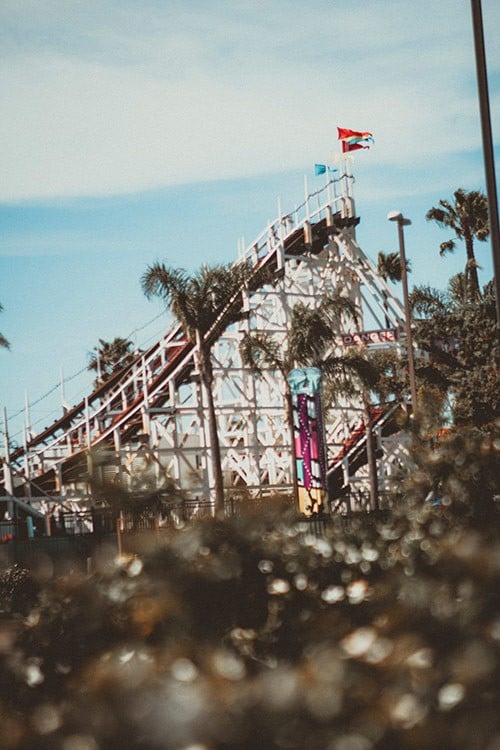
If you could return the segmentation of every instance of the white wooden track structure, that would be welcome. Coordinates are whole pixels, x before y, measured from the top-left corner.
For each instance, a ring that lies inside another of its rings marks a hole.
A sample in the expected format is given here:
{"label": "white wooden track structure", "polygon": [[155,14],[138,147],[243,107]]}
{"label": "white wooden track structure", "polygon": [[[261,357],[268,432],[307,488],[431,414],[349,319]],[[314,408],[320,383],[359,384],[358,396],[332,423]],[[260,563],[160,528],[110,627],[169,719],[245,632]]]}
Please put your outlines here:
{"label": "white wooden track structure", "polygon": [[[346,172],[311,194],[294,211],[278,216],[241,255],[257,266],[267,266],[274,273],[275,282],[251,292],[241,289],[241,304],[248,314],[242,322],[222,331],[214,348],[215,397],[227,501],[291,493],[293,476],[290,429],[286,419],[282,377],[270,371],[260,378],[242,365],[238,346],[244,331],[263,331],[276,337],[285,348],[289,312],[298,300],[313,307],[323,295],[336,291],[351,298],[361,307],[365,328],[395,328],[401,333],[397,346],[404,345],[404,309],[355,240],[355,228],[358,222],[352,191],[353,176]],[[211,501],[210,457],[194,346],[183,337],[181,329],[174,327],[146,351],[39,434],[25,439],[23,447],[9,451],[7,439],[2,468],[0,495],[23,508],[30,506],[35,514],[88,508],[93,502],[88,470],[105,483],[118,483],[129,488],[162,490],[171,478],[183,488],[193,508]],[[363,458],[364,432],[360,408],[347,403],[330,411],[326,425],[332,511],[345,511],[356,496],[356,487],[366,486],[366,462]],[[379,485],[382,492],[397,473],[404,444],[391,426],[391,409],[375,413],[375,430],[379,451]],[[348,486],[351,490],[350,501],[345,499]]]}

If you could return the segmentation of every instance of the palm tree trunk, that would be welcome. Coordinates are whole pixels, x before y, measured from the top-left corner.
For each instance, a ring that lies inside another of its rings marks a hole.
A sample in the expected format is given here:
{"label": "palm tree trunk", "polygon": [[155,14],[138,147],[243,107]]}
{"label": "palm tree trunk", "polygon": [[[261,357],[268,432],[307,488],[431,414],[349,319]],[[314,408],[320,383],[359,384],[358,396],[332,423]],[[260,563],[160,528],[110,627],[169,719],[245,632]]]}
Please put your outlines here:
{"label": "palm tree trunk", "polygon": [[479,286],[479,282],[476,262],[473,245],[473,238],[469,233],[464,236],[466,250],[467,262],[466,272],[467,290],[469,299],[477,299],[480,291]]}
{"label": "palm tree trunk", "polygon": [[363,395],[363,405],[366,439],[367,461],[368,467],[369,481],[370,509],[373,511],[379,509],[378,494],[378,478],[376,456],[376,449],[374,436],[372,426],[372,422],[370,404],[368,397],[365,392]]}
{"label": "palm tree trunk", "polygon": [[213,386],[213,375],[212,364],[210,358],[210,351],[205,346],[199,335],[197,335],[197,339],[199,359],[200,380],[203,388],[206,401],[209,444],[212,471],[214,486],[215,503],[214,510],[216,517],[224,517],[224,490],[220,447],[212,386]]}

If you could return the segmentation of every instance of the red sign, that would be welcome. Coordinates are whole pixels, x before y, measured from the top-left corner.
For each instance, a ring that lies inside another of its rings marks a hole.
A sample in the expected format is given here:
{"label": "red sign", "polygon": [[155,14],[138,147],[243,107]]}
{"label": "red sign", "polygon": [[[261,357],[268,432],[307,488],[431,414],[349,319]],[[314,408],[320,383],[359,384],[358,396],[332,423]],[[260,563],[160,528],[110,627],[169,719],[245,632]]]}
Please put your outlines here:
{"label": "red sign", "polygon": [[355,346],[375,344],[393,343],[397,341],[397,329],[392,328],[390,329],[386,329],[351,333],[342,335],[342,342],[344,346]]}

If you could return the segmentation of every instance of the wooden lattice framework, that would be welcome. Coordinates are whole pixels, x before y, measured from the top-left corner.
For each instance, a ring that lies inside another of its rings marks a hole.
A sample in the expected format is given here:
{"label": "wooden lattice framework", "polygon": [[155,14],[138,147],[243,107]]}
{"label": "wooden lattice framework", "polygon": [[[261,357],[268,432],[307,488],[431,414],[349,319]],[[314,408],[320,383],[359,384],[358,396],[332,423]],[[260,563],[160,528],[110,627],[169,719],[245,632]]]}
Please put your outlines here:
{"label": "wooden lattice framework", "polygon": [[[354,300],[362,310],[365,326],[403,330],[403,307],[356,242],[355,229],[357,222],[352,191],[352,176],[346,172],[340,178],[330,179],[291,213],[280,215],[242,255],[256,266],[267,266],[274,275],[273,283],[251,292],[241,289],[241,302],[247,314],[242,322],[214,335],[219,336],[213,350],[214,386],[225,485],[228,496],[251,497],[291,491],[292,482],[291,437],[284,400],[284,384],[279,374],[269,371],[259,378],[243,366],[238,346],[245,331],[266,331],[286,347],[286,332],[291,309],[298,300],[312,306],[324,295],[336,290]],[[117,483],[138,489],[162,488],[169,478],[177,481],[193,502],[209,502],[212,482],[200,383],[196,372],[196,350],[175,326],[150,348],[39,435],[26,440],[24,446],[10,453],[6,445],[2,476],[4,498],[17,497],[47,513],[58,503],[73,509],[89,503],[89,472],[108,483]],[[352,441],[361,420],[357,404],[344,404],[332,412],[326,426],[329,466],[343,472],[345,481],[350,483],[349,453],[364,437]],[[383,441],[383,414],[376,425],[380,446]],[[381,467],[381,477],[390,476],[390,462]],[[400,452],[401,444],[392,440],[392,454]],[[360,468],[359,479],[364,482],[364,470]]]}

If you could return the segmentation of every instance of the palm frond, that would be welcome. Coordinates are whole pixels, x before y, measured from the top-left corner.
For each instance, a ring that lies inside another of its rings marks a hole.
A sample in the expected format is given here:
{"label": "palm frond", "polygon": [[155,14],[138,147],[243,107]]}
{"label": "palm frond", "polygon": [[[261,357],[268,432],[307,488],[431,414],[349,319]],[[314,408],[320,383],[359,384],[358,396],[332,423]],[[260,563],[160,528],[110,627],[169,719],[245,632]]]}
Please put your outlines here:
{"label": "palm frond", "polygon": [[[454,193],[454,203],[444,200],[439,200],[439,206],[429,209],[426,215],[426,220],[436,222],[438,226],[453,229],[458,239],[463,239],[468,236],[473,237],[483,242],[489,235],[488,203],[485,195],[480,191],[466,191],[459,187]],[[444,249],[453,249],[449,247]]]}
{"label": "palm frond", "polygon": [[290,360],[301,365],[313,365],[320,366],[327,352],[333,348],[335,343],[335,337],[341,332],[345,321],[357,321],[358,313],[357,307],[352,300],[341,295],[335,294],[323,298],[317,306],[312,308],[301,302],[297,303],[292,310],[288,334],[289,352]]}
{"label": "palm frond", "polygon": [[427,317],[436,313],[443,312],[447,309],[447,302],[445,293],[428,285],[421,285],[413,288],[409,296],[411,307],[414,313]]}
{"label": "palm frond", "polygon": [[[8,349],[10,349],[10,344],[8,340],[0,332],[0,347]],[[0,312],[3,311],[3,306],[0,302]]]}
{"label": "palm frond", "polygon": [[369,390],[374,377],[368,360],[365,355],[353,350],[347,354],[342,356],[331,355],[324,360],[321,368],[324,374],[324,385],[325,403],[329,404],[336,403],[341,399],[359,399],[360,394]]}
{"label": "palm frond", "polygon": [[358,307],[353,300],[340,294],[331,294],[322,299],[318,307],[319,313],[325,316],[337,333],[340,330],[344,321],[358,323],[360,318],[360,312]]}
{"label": "palm frond", "polygon": [[447,291],[448,296],[451,303],[453,305],[463,306],[467,301],[467,281],[464,273],[457,273],[449,279]]}
{"label": "palm frond", "polygon": [[160,262],[156,262],[147,268],[141,279],[141,283],[142,289],[147,298],[155,296],[162,298],[168,304],[173,293],[181,288],[185,288],[189,280],[187,274],[183,269],[171,268]]}
{"label": "palm frond", "polygon": [[426,221],[433,221],[443,228],[447,228],[451,226],[455,223],[454,211],[450,205],[444,201],[440,201],[441,207],[434,207],[428,210],[426,214]]}
{"label": "palm frond", "polygon": [[100,337],[99,343],[89,355],[87,369],[90,371],[95,371],[100,374],[100,378],[95,381],[97,385],[109,379],[117,370],[122,368],[129,364],[133,359],[135,355],[133,351],[133,342],[127,339],[120,337],[116,337],[113,341],[107,342]]}
{"label": "palm frond", "polygon": [[288,332],[288,341],[290,352],[290,360],[305,365],[313,365],[322,354],[327,346],[332,344],[334,335],[330,323],[318,309],[312,309],[301,303],[297,303],[291,311],[290,324]]}
{"label": "palm frond", "polygon": [[454,240],[450,239],[440,244],[440,249],[439,251],[441,256],[442,256],[448,252],[453,252],[455,248],[456,244]]}
{"label": "palm frond", "polygon": [[261,374],[266,369],[273,369],[285,374],[292,366],[282,348],[277,341],[267,334],[262,332],[245,333],[240,344],[240,352],[244,365],[251,368],[257,374]]}
{"label": "palm frond", "polygon": [[400,255],[396,252],[388,253],[379,252],[377,262],[377,270],[379,274],[384,280],[397,281],[401,280],[402,271]]}

